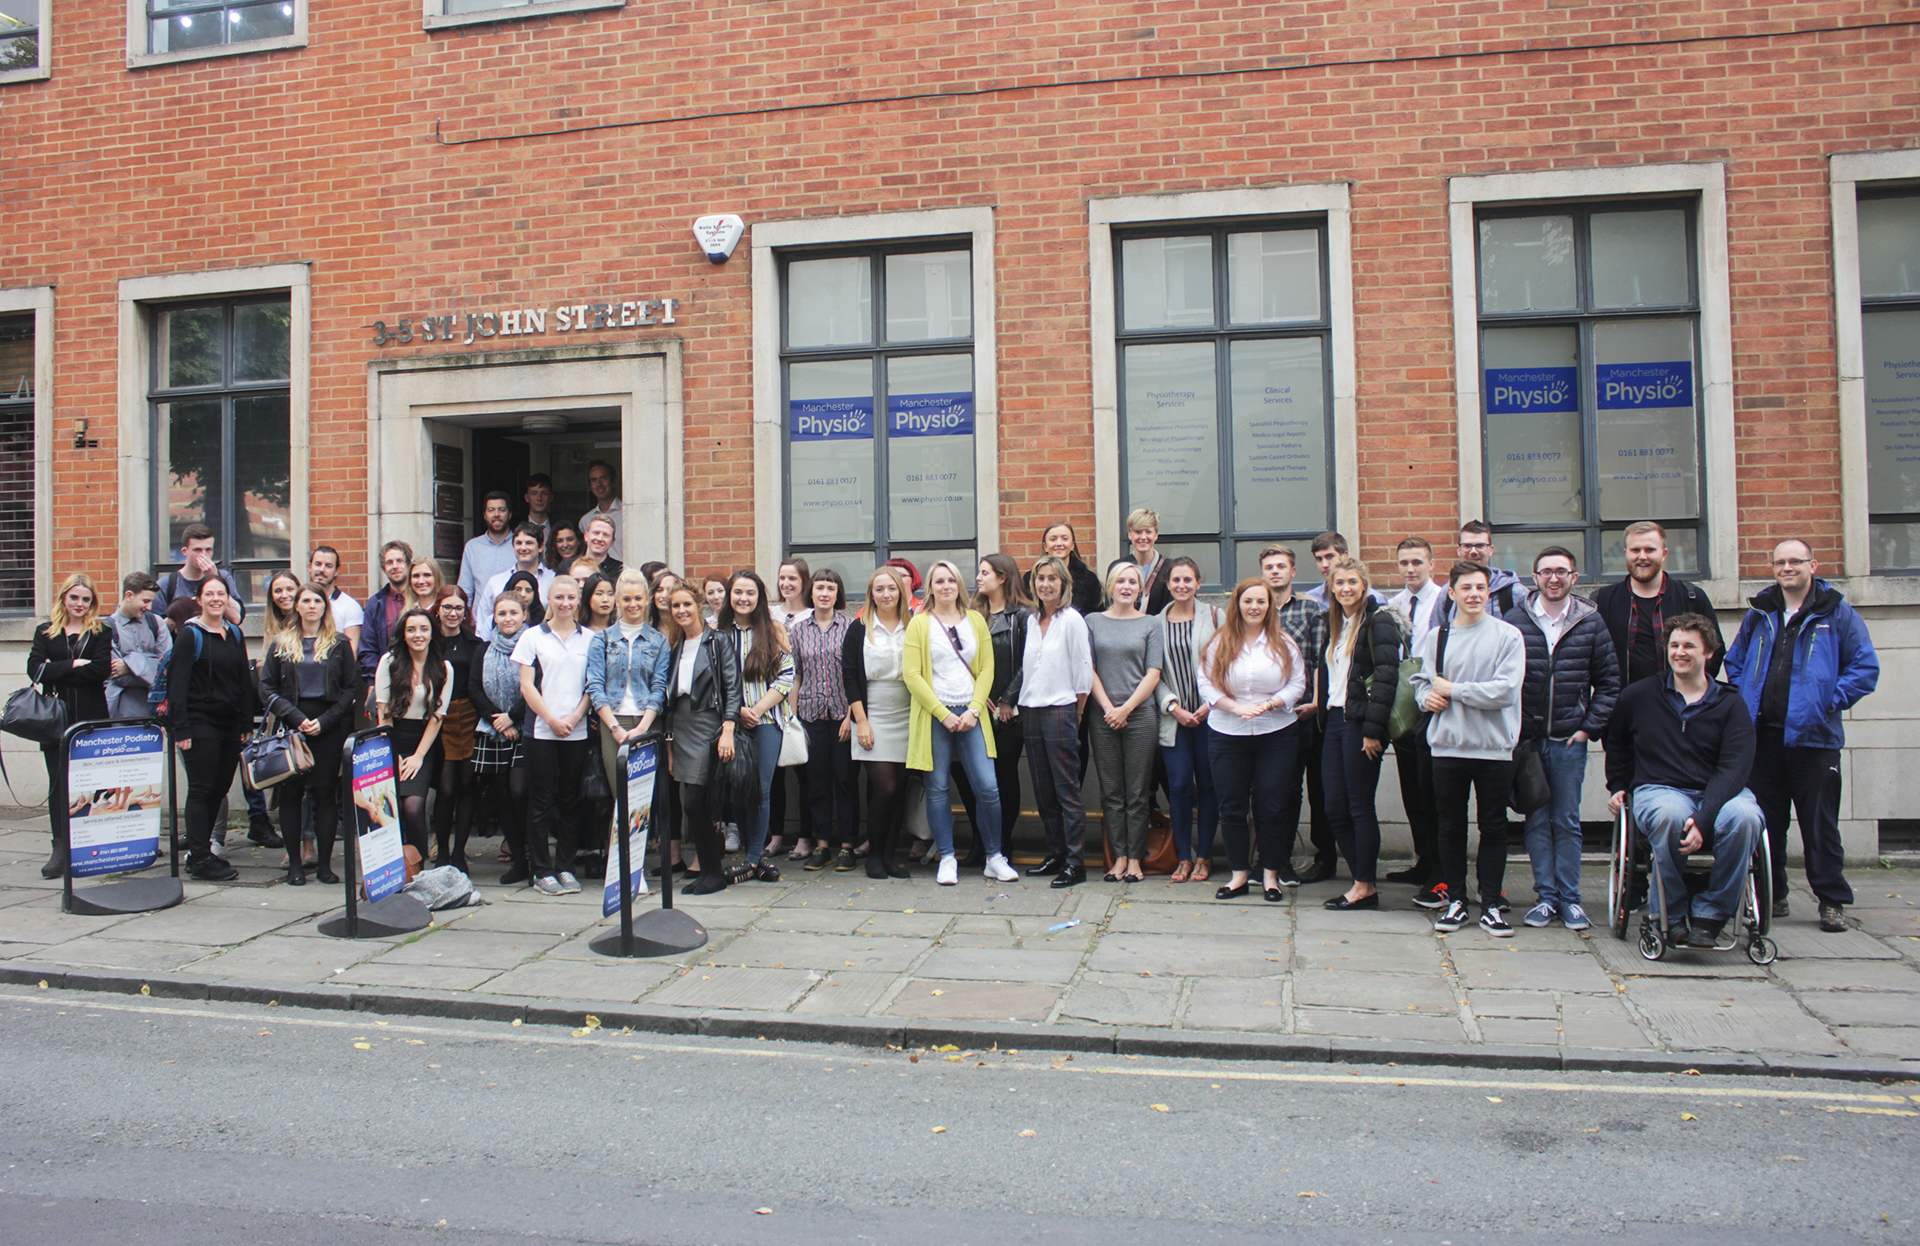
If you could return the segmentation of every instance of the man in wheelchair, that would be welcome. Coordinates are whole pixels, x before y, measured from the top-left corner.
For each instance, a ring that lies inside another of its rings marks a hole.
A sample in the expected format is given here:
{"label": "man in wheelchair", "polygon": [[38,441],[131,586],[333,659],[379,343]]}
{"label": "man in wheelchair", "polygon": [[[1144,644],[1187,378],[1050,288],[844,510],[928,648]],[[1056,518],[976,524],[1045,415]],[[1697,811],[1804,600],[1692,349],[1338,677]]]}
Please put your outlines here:
{"label": "man in wheelchair", "polygon": [[[1667,621],[1663,632],[1669,671],[1634,682],[1621,694],[1606,736],[1606,779],[1614,814],[1630,799],[1633,820],[1649,844],[1668,899],[1669,944],[1710,949],[1736,909],[1765,821],[1747,784],[1756,748],[1752,718],[1738,691],[1710,679],[1706,671],[1720,633],[1711,618],[1689,612]],[[1707,887],[1686,901],[1685,858],[1705,848],[1713,850],[1714,861]]]}

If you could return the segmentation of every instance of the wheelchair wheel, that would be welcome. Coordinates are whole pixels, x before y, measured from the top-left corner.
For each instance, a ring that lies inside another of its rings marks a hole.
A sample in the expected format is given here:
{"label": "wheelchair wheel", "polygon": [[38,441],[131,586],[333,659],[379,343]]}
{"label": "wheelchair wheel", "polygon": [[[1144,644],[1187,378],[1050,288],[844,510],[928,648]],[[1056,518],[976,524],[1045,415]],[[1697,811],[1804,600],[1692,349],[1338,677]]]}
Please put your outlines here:
{"label": "wheelchair wheel", "polygon": [[1632,849],[1632,832],[1627,811],[1624,804],[1621,811],[1615,815],[1608,878],[1608,918],[1613,937],[1622,941],[1626,940],[1631,911],[1629,901],[1632,873],[1631,855]]}
{"label": "wheelchair wheel", "polygon": [[1766,937],[1757,935],[1748,940],[1746,947],[1747,956],[1753,964],[1764,966],[1773,963],[1777,956],[1777,947],[1774,941]]}
{"label": "wheelchair wheel", "polygon": [[1666,938],[1654,922],[1648,921],[1643,923],[1639,933],[1639,951],[1643,958],[1649,961],[1661,961],[1667,950]]}
{"label": "wheelchair wheel", "polygon": [[[1773,903],[1770,844],[1764,830],[1759,839],[1752,867],[1752,891],[1755,898],[1756,916],[1750,928],[1756,936],[1764,936],[1770,933],[1771,915]],[[1769,956],[1768,961],[1756,961],[1756,963],[1769,963],[1773,957]]]}

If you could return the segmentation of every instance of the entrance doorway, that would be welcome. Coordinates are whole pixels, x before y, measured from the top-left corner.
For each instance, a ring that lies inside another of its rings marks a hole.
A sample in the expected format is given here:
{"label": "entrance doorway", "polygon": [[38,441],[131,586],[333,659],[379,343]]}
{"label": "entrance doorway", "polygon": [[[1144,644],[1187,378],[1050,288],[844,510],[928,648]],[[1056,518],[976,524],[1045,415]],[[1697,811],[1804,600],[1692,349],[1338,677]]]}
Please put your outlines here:
{"label": "entrance doorway", "polygon": [[586,482],[590,463],[621,463],[621,436],[618,410],[523,412],[431,417],[425,421],[434,452],[429,468],[435,501],[435,556],[449,582],[455,581],[466,540],[485,531],[485,498],[497,490],[511,499],[515,524],[528,517],[524,496],[530,476],[544,473],[553,481],[553,498],[548,511],[555,523],[574,523],[594,504]]}

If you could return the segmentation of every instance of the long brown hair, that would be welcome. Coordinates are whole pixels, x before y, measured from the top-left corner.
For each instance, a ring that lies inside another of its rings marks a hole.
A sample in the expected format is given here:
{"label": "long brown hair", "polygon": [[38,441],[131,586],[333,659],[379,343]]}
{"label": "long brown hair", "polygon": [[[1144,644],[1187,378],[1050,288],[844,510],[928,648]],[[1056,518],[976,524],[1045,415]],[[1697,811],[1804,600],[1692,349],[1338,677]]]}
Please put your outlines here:
{"label": "long brown hair", "polygon": [[[1033,603],[1026,593],[1018,565],[1012,557],[1002,552],[992,552],[981,557],[980,561],[991,566],[1001,579],[1008,608],[1030,609]],[[972,601],[973,608],[985,615],[992,609],[987,594],[976,591]]]}
{"label": "long brown hair", "polygon": [[[425,717],[432,718],[437,714],[441,694],[447,680],[447,665],[442,654],[439,622],[432,611],[422,607],[410,607],[395,621],[389,648],[389,697],[387,705],[391,718],[397,720],[405,717],[411,703],[414,682],[417,675],[425,689]],[[420,664],[416,666],[412,651],[405,639],[406,622],[415,617],[425,618],[430,628],[427,650]]]}
{"label": "long brown hair", "polygon": [[1231,665],[1239,657],[1252,636],[1240,609],[1242,596],[1254,587],[1265,591],[1268,597],[1268,609],[1261,631],[1269,648],[1276,656],[1280,666],[1283,685],[1292,679],[1292,660],[1286,634],[1279,621],[1279,612],[1272,605],[1272,590],[1261,577],[1245,578],[1236,585],[1223,623],[1208,643],[1206,654],[1208,675],[1215,687],[1225,690]]}
{"label": "long brown hair", "polygon": [[[1326,576],[1328,612],[1328,653],[1340,650],[1351,656],[1366,612],[1371,589],[1370,576],[1364,565],[1350,555],[1342,554],[1330,563]],[[1332,587],[1334,577],[1343,570],[1356,574],[1361,581],[1363,592],[1354,618],[1355,625],[1351,630],[1346,627],[1346,611],[1334,597]]]}
{"label": "long brown hair", "polygon": [[[742,568],[726,580],[726,600],[716,615],[715,628],[747,630],[753,637],[741,665],[747,680],[768,683],[778,674],[781,658],[788,648],[786,636],[772,619],[766,585],[755,572]],[[755,586],[757,597],[755,608],[743,617],[736,614],[732,604],[733,585],[744,581]]]}
{"label": "long brown hair", "polygon": [[671,645],[677,645],[689,637],[676,620],[671,617],[671,607],[674,597],[682,593],[687,594],[695,607],[694,618],[700,629],[692,635],[696,637],[706,630],[701,608],[703,602],[700,592],[682,580],[669,591],[668,600],[668,611],[663,630]]}

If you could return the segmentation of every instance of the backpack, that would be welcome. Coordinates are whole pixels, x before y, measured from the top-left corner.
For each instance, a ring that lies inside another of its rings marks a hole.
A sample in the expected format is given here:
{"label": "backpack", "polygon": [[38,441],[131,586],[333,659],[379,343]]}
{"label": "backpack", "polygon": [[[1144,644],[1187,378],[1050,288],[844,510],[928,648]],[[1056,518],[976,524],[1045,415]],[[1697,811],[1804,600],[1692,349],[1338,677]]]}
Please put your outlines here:
{"label": "backpack", "polygon": [[[171,662],[160,666],[148,695],[148,704],[154,708],[156,716],[164,717],[167,713],[168,674]],[[194,661],[199,661],[203,651],[202,628],[183,623],[182,630],[192,633]],[[235,624],[228,622],[226,626],[227,634],[245,651],[245,643],[243,635]]]}

